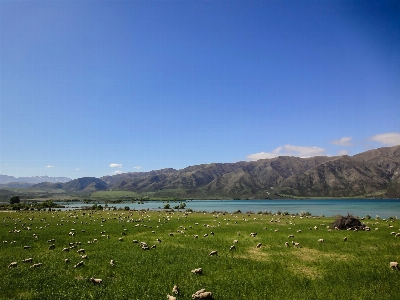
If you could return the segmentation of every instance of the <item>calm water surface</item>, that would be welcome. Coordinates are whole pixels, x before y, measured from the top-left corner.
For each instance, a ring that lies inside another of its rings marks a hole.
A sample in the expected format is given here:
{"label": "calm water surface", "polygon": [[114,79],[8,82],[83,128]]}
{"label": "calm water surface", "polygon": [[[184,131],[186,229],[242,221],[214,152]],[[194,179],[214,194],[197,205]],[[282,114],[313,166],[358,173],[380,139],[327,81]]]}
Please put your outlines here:
{"label": "calm water surface", "polygon": [[[279,211],[294,214],[302,212],[309,212],[313,215],[323,215],[328,216],[353,214],[359,217],[369,215],[374,218],[377,215],[382,218],[395,217],[400,217],[400,199],[328,199],[319,200],[313,199],[311,200],[191,200],[185,201],[186,205],[185,209],[191,209],[194,211],[203,211],[207,212],[220,211],[231,213],[239,210],[243,213],[248,212],[270,212],[275,213]],[[128,205],[132,209],[140,210],[143,209],[157,210],[163,208],[166,202],[156,201],[149,201],[142,204],[128,202],[109,205],[118,208],[123,208]],[[61,203],[66,206],[66,209],[70,209],[79,208],[83,206],[88,206],[88,204],[78,203],[67,204]],[[179,202],[171,202],[170,203],[171,208],[181,203]]]}

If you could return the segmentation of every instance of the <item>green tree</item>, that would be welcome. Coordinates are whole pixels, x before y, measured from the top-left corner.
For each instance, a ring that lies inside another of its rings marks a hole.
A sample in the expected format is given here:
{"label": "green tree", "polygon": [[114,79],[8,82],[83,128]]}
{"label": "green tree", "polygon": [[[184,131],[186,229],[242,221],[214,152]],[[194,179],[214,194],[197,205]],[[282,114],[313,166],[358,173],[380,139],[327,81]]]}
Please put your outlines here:
{"label": "green tree", "polygon": [[9,200],[10,204],[15,204],[20,203],[20,197],[18,196],[11,196]]}

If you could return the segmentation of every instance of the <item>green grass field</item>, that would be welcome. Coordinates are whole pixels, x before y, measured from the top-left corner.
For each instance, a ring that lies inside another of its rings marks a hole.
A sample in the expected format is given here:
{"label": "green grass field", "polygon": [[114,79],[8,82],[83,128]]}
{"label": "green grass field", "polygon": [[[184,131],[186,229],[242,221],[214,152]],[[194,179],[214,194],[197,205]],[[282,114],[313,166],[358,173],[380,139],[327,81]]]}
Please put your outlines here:
{"label": "green grass field", "polygon": [[[179,286],[180,292],[176,299],[192,299],[192,294],[202,288],[213,293],[214,299],[398,299],[400,294],[400,272],[389,267],[389,261],[400,261],[400,238],[390,233],[399,231],[399,220],[363,220],[371,227],[371,231],[339,231],[326,228],[333,222],[333,218],[301,218],[297,216],[279,216],[251,214],[219,214],[122,211],[83,211],[47,212],[0,212],[0,277],[0,299],[166,299],[175,284]],[[146,242],[149,246],[156,245],[154,249],[142,250],[139,242]],[[94,285],[90,280],[91,276],[103,280],[102,285]],[[197,275],[190,271],[196,268],[203,268],[203,275]],[[84,248],[87,258],[82,259],[77,249]],[[235,250],[229,250],[234,240],[238,240]],[[11,262],[17,262],[18,266],[13,269],[8,267]],[[218,251],[218,256],[208,256],[213,249]],[[79,268],[73,266],[82,260],[85,264]],[[301,248],[293,247],[292,241],[300,243]],[[30,268],[35,263],[42,263],[42,267]],[[67,253],[61,250],[76,244]],[[33,262],[23,263],[25,258],[33,258]],[[254,238],[249,235],[253,232],[258,233]],[[115,261],[115,266],[110,265],[111,258]],[[324,239],[323,243],[317,242],[320,238]],[[54,243],[55,249],[48,249]],[[263,245],[259,248],[255,247],[259,243]],[[53,238],[56,242],[47,242]],[[28,250],[23,246],[32,246]],[[68,234],[74,232],[74,237]],[[289,247],[284,246],[289,241]]]}

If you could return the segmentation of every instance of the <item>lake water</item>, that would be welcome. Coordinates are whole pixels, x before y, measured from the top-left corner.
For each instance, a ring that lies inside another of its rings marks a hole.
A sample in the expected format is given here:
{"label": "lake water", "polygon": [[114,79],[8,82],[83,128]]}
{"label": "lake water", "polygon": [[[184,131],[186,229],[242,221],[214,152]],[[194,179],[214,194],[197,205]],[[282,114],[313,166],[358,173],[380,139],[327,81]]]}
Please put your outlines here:
{"label": "lake water", "polygon": [[[368,215],[374,218],[378,215],[380,218],[396,217],[400,217],[400,199],[320,199],[313,199],[311,200],[187,200],[185,209],[191,209],[194,211],[203,211],[208,212],[219,211],[231,213],[239,210],[243,213],[250,212],[256,213],[260,212],[286,212],[293,214],[304,212],[308,212],[314,215],[320,215],[331,216],[352,214],[360,217]],[[148,201],[141,204],[128,202],[108,205],[118,208],[123,208],[127,206],[131,209],[140,210],[144,209],[155,210],[161,210],[167,202],[155,201]],[[75,203],[65,204],[67,203],[59,203],[66,206],[66,209],[70,209],[79,208],[83,206],[91,206],[91,204]],[[180,204],[180,202],[174,202],[169,202],[171,208]]]}

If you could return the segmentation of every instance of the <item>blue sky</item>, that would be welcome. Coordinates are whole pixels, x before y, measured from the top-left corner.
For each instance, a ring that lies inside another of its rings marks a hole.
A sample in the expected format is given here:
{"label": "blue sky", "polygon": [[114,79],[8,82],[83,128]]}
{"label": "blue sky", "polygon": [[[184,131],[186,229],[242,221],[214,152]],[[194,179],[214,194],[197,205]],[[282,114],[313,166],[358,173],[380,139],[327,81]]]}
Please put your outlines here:
{"label": "blue sky", "polygon": [[92,176],[98,177],[125,172],[146,171],[168,168],[180,169],[192,165],[219,162],[223,163],[270,158],[282,155],[301,156],[355,154],[371,149],[400,144],[400,4],[396,1],[171,1],[111,0],[107,1],[75,0],[44,1],[0,0],[0,173],[19,177],[40,175],[77,177]]}

